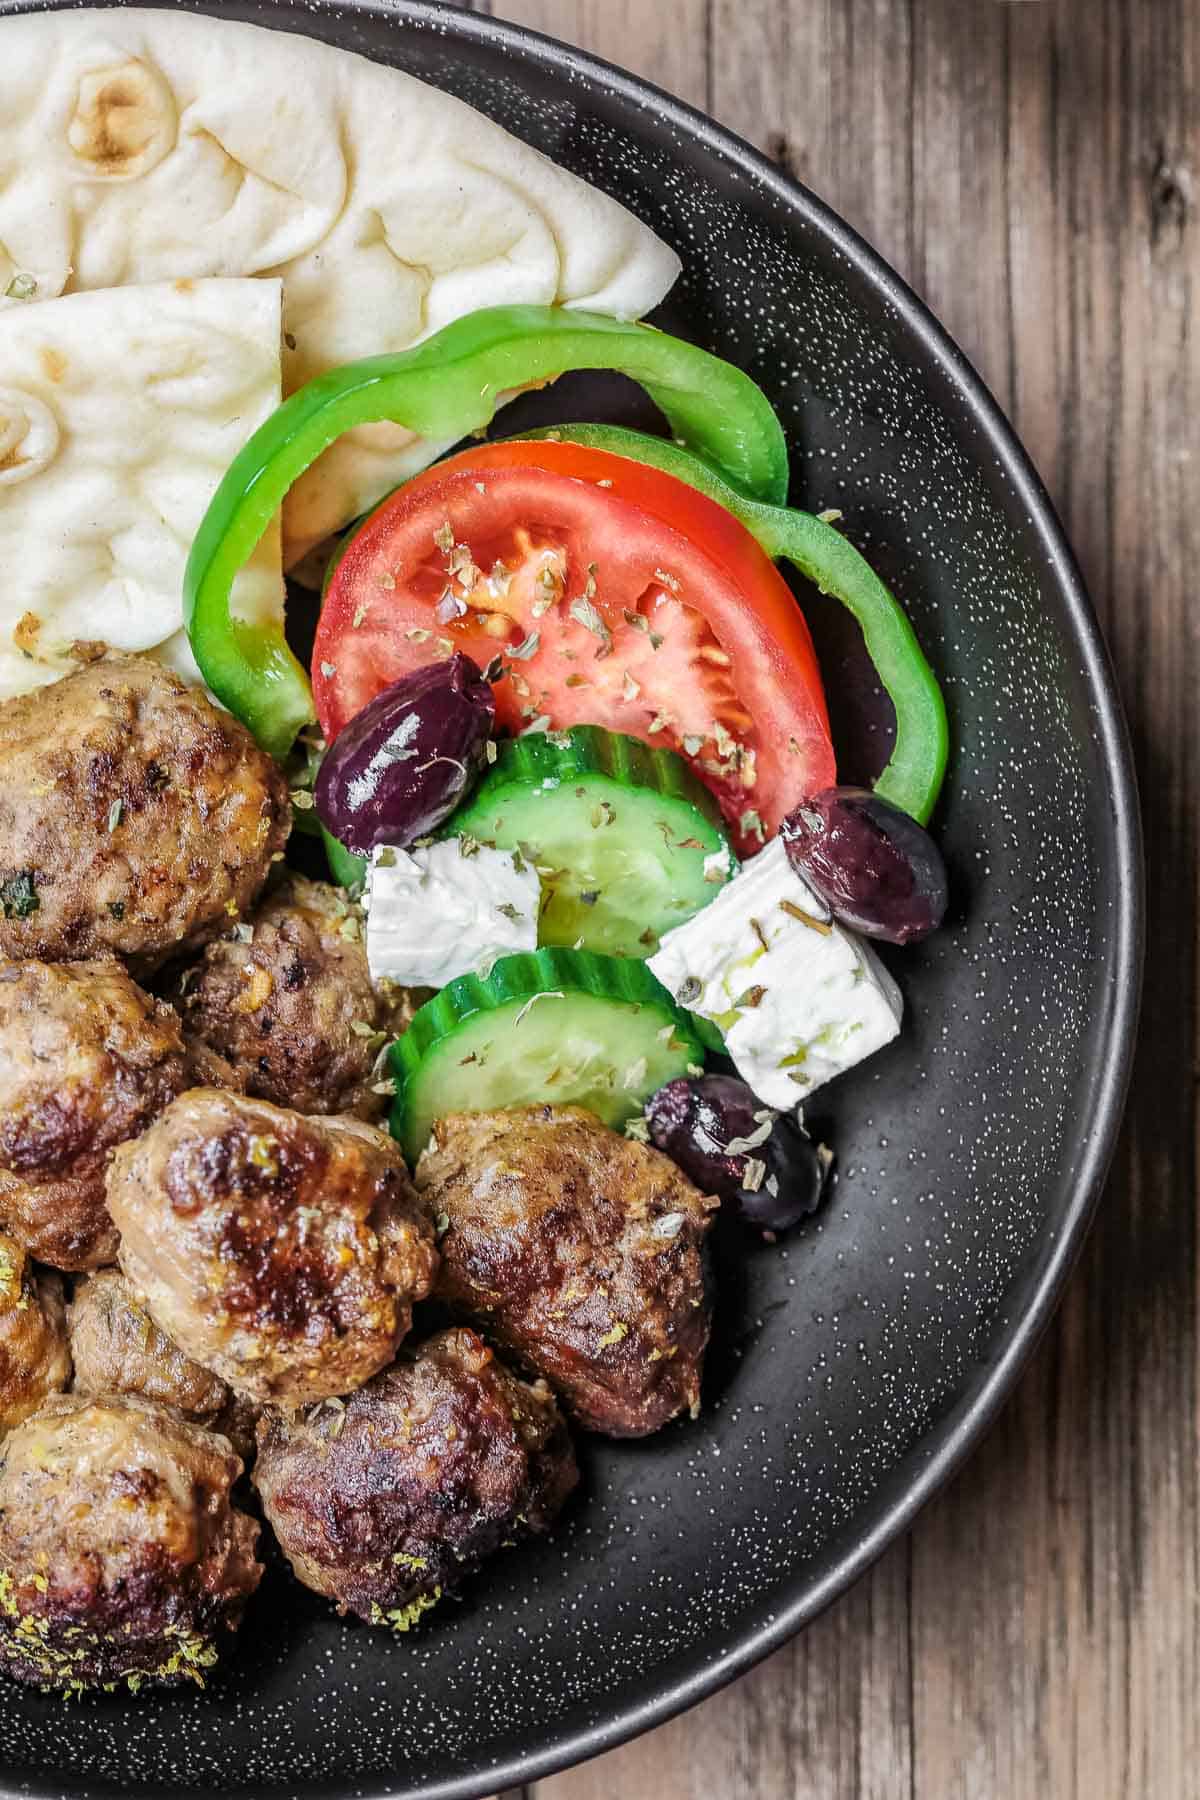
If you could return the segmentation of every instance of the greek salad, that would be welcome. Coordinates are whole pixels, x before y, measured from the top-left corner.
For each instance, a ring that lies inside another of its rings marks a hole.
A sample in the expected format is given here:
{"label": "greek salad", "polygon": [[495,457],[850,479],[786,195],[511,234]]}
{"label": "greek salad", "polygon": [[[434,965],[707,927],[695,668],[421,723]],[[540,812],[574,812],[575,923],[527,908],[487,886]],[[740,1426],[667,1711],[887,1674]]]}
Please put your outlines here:
{"label": "greek salad", "polygon": [[[186,618],[193,651],[210,687],[278,755],[303,732],[310,778],[293,795],[303,823],[320,825],[334,878],[362,903],[371,977],[432,993],[388,1050],[392,1130],[415,1165],[441,1116],[543,1104],[583,1106],[610,1127],[648,1141],[766,1230],[786,1229],[816,1205],[830,1153],[805,1137],[802,1106],[814,1092],[890,1042],[901,1031],[902,995],[871,941],[905,945],[937,929],[948,903],[945,864],[927,828],[945,771],[948,726],[940,690],[899,603],[838,528],[837,517],[787,507],[788,464],[783,432],[762,391],[731,364],[647,326],[528,307],[478,311],[405,354],[335,372],[288,400],[235,461],[202,525],[188,569]],[[597,366],[635,377],[660,404],[671,435],[660,438],[613,426],[566,424],[509,441],[472,443],[402,485],[342,539],[327,568],[309,678],[273,624],[256,630],[230,612],[230,582],[294,480],[337,433],[387,417],[444,439],[482,432],[503,393]],[[850,609],[896,713],[894,752],[872,790],[839,786],[822,679],[808,626],[780,565],[789,565]]]}

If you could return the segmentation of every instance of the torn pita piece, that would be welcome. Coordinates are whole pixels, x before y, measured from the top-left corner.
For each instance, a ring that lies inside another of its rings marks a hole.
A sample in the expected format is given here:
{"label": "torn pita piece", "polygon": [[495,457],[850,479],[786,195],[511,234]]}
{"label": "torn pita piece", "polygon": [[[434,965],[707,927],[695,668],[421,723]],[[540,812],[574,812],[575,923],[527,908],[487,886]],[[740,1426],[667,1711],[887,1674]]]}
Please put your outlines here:
{"label": "torn pita piece", "polygon": [[[403,73],[298,35],[181,12],[81,9],[0,19],[0,306],[22,306],[60,293],[187,277],[280,275],[284,284],[284,391],[341,362],[403,349],[464,313],[503,302],[559,303],[634,319],[658,303],[679,273],[677,256],[622,206],[520,142],[473,108]],[[333,447],[293,490],[283,516],[287,565],[443,450],[386,423],[354,432]]]}
{"label": "torn pita piece", "polygon": [[[0,700],[52,681],[108,647],[155,652],[191,681],[200,681],[182,630],[181,601],[185,563],[196,530],[230,460],[280,402],[281,289],[278,280],[175,281],[78,294],[0,311],[0,563],[7,573],[0,594]],[[283,610],[279,530],[271,530],[238,580],[234,606],[248,617]]]}

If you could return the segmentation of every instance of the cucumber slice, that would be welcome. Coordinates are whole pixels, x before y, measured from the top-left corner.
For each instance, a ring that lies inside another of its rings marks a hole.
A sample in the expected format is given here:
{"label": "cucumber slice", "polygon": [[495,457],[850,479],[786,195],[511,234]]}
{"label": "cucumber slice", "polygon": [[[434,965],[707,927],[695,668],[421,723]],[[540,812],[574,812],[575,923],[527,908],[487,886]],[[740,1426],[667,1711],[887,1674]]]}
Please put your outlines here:
{"label": "cucumber slice", "polygon": [[663,933],[691,917],[711,901],[736,868],[715,801],[678,755],[596,727],[582,726],[560,733],[532,733],[500,745],[497,760],[476,791],[443,828],[446,835],[468,835],[503,849],[518,849],[538,868],[543,886],[538,942],[550,946],[577,946],[601,953],[644,959],[653,954]]}
{"label": "cucumber slice", "polygon": [[691,1020],[642,963],[583,952],[545,949],[499,960],[486,980],[470,974],[456,979],[417,1011],[407,1032],[390,1047],[389,1058],[398,1089],[389,1124],[411,1162],[420,1156],[436,1118],[458,1112],[486,1111],[547,1102],[584,1105],[619,1130],[659,1087],[703,1063],[704,1052]]}

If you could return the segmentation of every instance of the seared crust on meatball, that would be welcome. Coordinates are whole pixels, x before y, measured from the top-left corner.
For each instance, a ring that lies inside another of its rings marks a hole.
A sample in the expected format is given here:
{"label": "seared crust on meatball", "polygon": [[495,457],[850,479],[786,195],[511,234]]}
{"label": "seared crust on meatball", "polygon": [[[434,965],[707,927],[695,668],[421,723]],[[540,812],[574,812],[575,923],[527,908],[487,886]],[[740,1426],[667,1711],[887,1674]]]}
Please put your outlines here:
{"label": "seared crust on meatball", "polygon": [[343,1404],[328,1402],[292,1418],[266,1413],[259,1425],[259,1455],[254,1478],[268,1520],[300,1581],[371,1623],[404,1631],[505,1541],[547,1530],[579,1478],[569,1436],[546,1383],[526,1384],[503,1365],[473,1331],[462,1329],[442,1332],[399,1359]]}
{"label": "seared crust on meatball", "polygon": [[184,1030],[184,1039],[189,1069],[189,1086],[217,1087],[240,1093],[245,1091],[245,1084],[241,1073],[223,1057],[200,1039]]}
{"label": "seared crust on meatball", "polygon": [[71,1354],[74,1366],[73,1392],[89,1395],[133,1394],[173,1406],[186,1417],[227,1438],[247,1471],[256,1456],[256,1425],[259,1408],[233,1393],[223,1381],[187,1356],[157,1326],[132,1293],[127,1279],[118,1268],[106,1268],[78,1281],[67,1315]]}
{"label": "seared crust on meatball", "polygon": [[718,1202],[703,1195],[658,1151],[616,1135],[580,1107],[543,1107],[442,1118],[417,1168],[416,1181],[435,1216],[449,1223],[440,1241],[443,1262],[437,1293],[456,1309],[478,1316],[496,1341],[550,1381],[571,1416],[586,1429],[626,1438],[654,1432],[684,1409],[698,1410],[702,1363],[711,1325],[703,1243]]}
{"label": "seared crust on meatball", "polygon": [[0,955],[71,961],[116,951],[144,973],[181,949],[196,948],[252,906],[291,824],[285,778],[242,725],[154,661],[125,656],[105,658],[51,685],[0,703]]}
{"label": "seared crust on meatball", "polygon": [[39,1259],[72,1272],[113,1262],[118,1241],[105,1203],[105,1168],[114,1147],[141,1132],[175,1096],[193,1084],[192,1062],[175,1012],[142,991],[114,958],[103,962],[47,963],[35,961],[0,963],[0,1220]]}
{"label": "seared crust on meatball", "polygon": [[186,1415],[204,1423],[224,1407],[230,1395],[225,1383],[190,1358],[162,1332],[132,1294],[127,1279],[118,1268],[106,1268],[77,1283],[69,1311],[69,1328],[75,1392],[83,1395],[132,1394],[173,1406]]}
{"label": "seared crust on meatball", "polygon": [[0,1668],[22,1682],[71,1692],[124,1680],[134,1692],[144,1682],[204,1685],[204,1673],[217,1659],[219,1637],[235,1627],[263,1572],[254,1556],[259,1526],[230,1503],[230,1491],[241,1467],[226,1441],[151,1402],[132,1397],[59,1396],[0,1443]]}
{"label": "seared crust on meatball", "polygon": [[0,1234],[0,1438],[41,1406],[47,1397],[64,1389],[71,1378],[71,1362],[67,1344],[66,1316],[60,1277],[50,1270],[36,1270],[16,1240]]}
{"label": "seared crust on meatball", "polygon": [[307,1118],[269,1103],[210,1089],[196,1089],[174,1102],[138,1140],[119,1149],[108,1172],[108,1204],[121,1235],[120,1266],[159,1327],[195,1359],[249,1399],[292,1407],[354,1389],[389,1362],[410,1325],[412,1303],[429,1295],[438,1262],[432,1226],[412,1189],[402,1157],[387,1135],[357,1120]]}
{"label": "seared crust on meatball", "polygon": [[264,899],[252,921],[252,936],[225,937],[207,945],[201,964],[185,976],[182,1006],[190,1029],[238,1068],[248,1092],[307,1114],[345,1113],[368,1119],[378,1118],[387,1104],[372,1073],[384,1033],[394,1032],[393,1003],[371,985],[359,913],[335,887],[294,874]]}

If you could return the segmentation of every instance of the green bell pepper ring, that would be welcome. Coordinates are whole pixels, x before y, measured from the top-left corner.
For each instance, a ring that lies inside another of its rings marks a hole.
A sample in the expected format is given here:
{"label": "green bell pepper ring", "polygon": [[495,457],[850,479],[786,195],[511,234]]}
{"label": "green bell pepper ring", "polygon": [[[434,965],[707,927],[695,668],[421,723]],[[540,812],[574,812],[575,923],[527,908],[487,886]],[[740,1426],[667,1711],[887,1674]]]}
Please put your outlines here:
{"label": "green bell pepper ring", "polygon": [[863,557],[832,525],[808,513],[746,498],[697,457],[669,441],[619,427],[573,424],[524,434],[533,439],[561,439],[624,456],[651,465],[691,485],[737,517],[772,558],[788,560],[822,592],[836,597],[859,623],[869,655],[896,711],[896,732],[892,756],[875,783],[875,792],[923,824],[928,823],[942,786],[948,753],[947,715],[941,689],[900,604]]}
{"label": "green bell pepper ring", "polygon": [[467,315],[406,352],[364,360],[321,375],[289,398],[247,442],[219,486],[193,542],[184,580],[184,622],[195,658],[210,688],[272,754],[285,756],[299,730],[314,717],[309,677],[286,644],[282,622],[239,619],[231,610],[232,585],[295,481],[342,433],[367,423],[393,421],[428,439],[458,439],[488,426],[502,395],[581,369],[614,369],[640,383],[664,412],[673,436],[711,462],[735,491],[782,503],[788,487],[787,451],[781,428],[762,390],[738,369],[697,347],[644,325],[552,307],[506,306]]}

